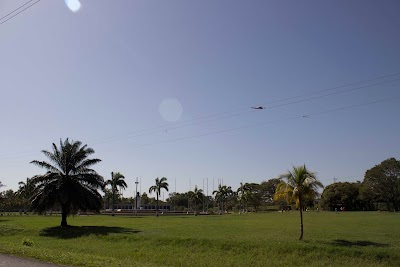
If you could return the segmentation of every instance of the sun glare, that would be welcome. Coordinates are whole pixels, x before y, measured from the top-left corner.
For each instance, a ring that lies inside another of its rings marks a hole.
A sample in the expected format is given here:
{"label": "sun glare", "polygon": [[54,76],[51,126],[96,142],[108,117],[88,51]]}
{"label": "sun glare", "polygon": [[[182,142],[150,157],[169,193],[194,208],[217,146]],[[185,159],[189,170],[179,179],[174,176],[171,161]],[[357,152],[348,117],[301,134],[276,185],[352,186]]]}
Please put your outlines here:
{"label": "sun glare", "polygon": [[65,0],[65,3],[70,10],[75,13],[79,11],[81,8],[81,4],[79,0]]}

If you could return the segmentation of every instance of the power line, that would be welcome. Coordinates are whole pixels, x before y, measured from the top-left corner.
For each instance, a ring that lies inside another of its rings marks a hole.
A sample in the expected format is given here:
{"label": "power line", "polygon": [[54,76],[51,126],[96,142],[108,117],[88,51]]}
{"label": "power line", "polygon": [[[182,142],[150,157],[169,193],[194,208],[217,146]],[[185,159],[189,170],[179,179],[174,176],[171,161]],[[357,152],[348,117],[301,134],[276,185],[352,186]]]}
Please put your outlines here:
{"label": "power line", "polygon": [[[217,114],[204,116],[199,118],[196,120],[208,119],[191,123],[186,122],[195,121],[196,119],[188,120],[181,122],[134,131],[133,132],[117,136],[101,139],[93,144],[101,144],[113,142],[142,136],[146,136],[157,133],[164,132],[166,127],[176,125],[180,125],[173,128],[166,128],[169,130],[174,130],[195,125],[203,124],[209,122],[243,115],[258,111],[251,110],[244,112],[232,114],[228,112],[222,112]],[[298,100],[276,105],[267,107],[264,109],[270,109],[294,104],[338,94],[346,93],[346,92],[358,90],[400,80],[399,78],[376,83],[375,83],[330,93]],[[264,122],[260,124],[235,128],[198,135],[168,140],[155,143],[154,144],[178,141],[215,134],[222,133],[265,124]],[[396,98],[389,99],[381,100],[370,102],[365,104],[361,104],[324,111],[295,117],[290,119],[310,117],[315,115],[332,112],[350,108],[391,100]],[[271,102],[274,103],[285,101],[285,100],[298,98],[304,96],[308,96],[313,94],[350,86],[348,85],[344,85],[335,87],[301,95]],[[399,75],[400,73],[387,75],[376,78],[358,82],[350,85],[358,84],[380,79]],[[7,157],[7,154],[0,158],[22,158],[35,153],[26,153],[26,155],[22,156]],[[130,135],[136,133],[143,133],[130,136],[123,138],[122,136]],[[151,142],[150,144],[140,145],[141,146],[154,145]],[[275,123],[282,120],[278,120],[279,121],[267,122],[270,123]],[[23,154],[22,153],[13,153],[13,155]],[[154,129],[156,131],[149,132],[147,131]],[[222,114],[229,114],[221,117]],[[282,119],[287,120],[289,119]]]}
{"label": "power line", "polygon": [[15,9],[9,13],[4,16],[0,18],[0,21],[7,17],[13,13],[20,9],[31,2],[35,0],[31,0],[29,1]]}
{"label": "power line", "polygon": [[306,115],[302,116],[305,117],[311,117],[311,116],[324,114],[338,111],[348,109],[354,108],[362,106],[369,105],[392,100],[399,99],[400,97],[399,95],[399,97],[389,98],[380,100],[372,101],[367,103],[357,104],[349,106],[343,107],[338,108],[325,111],[318,112],[314,113],[310,113]]}
{"label": "power line", "polygon": [[211,132],[203,134],[173,139],[158,142],[141,145],[137,145],[136,147],[140,147],[149,146],[157,144],[173,142],[181,141],[195,138],[218,134],[250,128],[267,125],[268,124],[274,124],[279,122],[297,119],[307,117],[338,111],[363,106],[389,101],[400,99],[400,96],[396,97],[384,99],[369,102],[355,105],[348,106],[321,112],[311,113],[310,114],[291,117],[286,118],[273,121],[264,122],[238,127],[223,130]]}
{"label": "power line", "polygon": [[[127,139],[131,138],[150,135],[162,132],[166,130],[174,130],[190,126],[192,126],[218,120],[234,117],[245,115],[251,113],[258,111],[251,110],[249,111],[222,116],[220,115],[227,114],[231,112],[223,112],[212,115],[203,116],[196,119],[188,120],[181,122],[148,128],[126,133],[121,135],[104,138],[98,140],[95,144],[112,142],[121,140],[121,136],[128,136]],[[316,96],[298,100],[276,105],[270,106],[265,107],[264,109],[271,109],[290,105],[317,99],[358,90],[400,80],[400,78],[377,83],[365,85],[353,88],[351,88],[327,94]],[[316,91],[313,93],[309,93],[270,102],[270,104],[275,103],[281,102],[293,99],[311,95],[318,93],[329,91],[353,85],[367,82],[388,77],[393,76],[399,75],[400,73],[395,74],[387,75],[381,77],[341,86],[338,86],[333,88]],[[194,122],[189,124],[185,124],[186,122],[201,120],[198,122]],[[166,128],[174,125],[180,125],[183,124],[182,126],[178,126],[171,128]],[[137,135],[129,136],[135,133],[143,133]],[[153,129],[157,131],[147,132]],[[206,120],[201,119],[211,118]]]}
{"label": "power line", "polygon": [[[235,117],[244,115],[258,111],[250,110],[252,111],[240,112],[242,113],[229,114],[229,112],[225,112],[213,115],[204,116],[198,119],[201,121],[195,122],[195,120],[188,120],[183,122],[154,127],[135,131],[128,133],[122,135],[89,141],[93,144],[102,144],[116,142],[125,139],[130,139],[143,136],[147,136],[155,134],[164,132],[166,130],[174,130],[196,125],[204,124],[213,121]],[[362,89],[391,82],[400,80],[400,79],[395,79],[372,84],[361,86],[340,91],[308,98],[298,100],[276,105],[267,107],[264,109],[271,109],[290,105],[317,99],[325,97]],[[7,158],[21,158],[34,154],[33,152],[21,152],[17,153],[7,154],[0,156],[0,159]],[[329,110],[316,113],[312,113],[301,116],[302,118],[309,117],[315,115],[337,111],[349,108],[350,107],[342,107],[335,109]],[[230,115],[223,116],[213,118],[212,116],[222,115],[220,114],[228,114]],[[382,102],[382,99],[377,101],[370,102],[367,104]],[[165,128],[171,125],[181,125],[182,126],[177,126],[170,128]],[[365,105],[364,103],[359,105],[354,105],[351,107],[356,107]],[[297,96],[295,97],[285,98],[287,99],[293,99],[301,96]],[[387,75],[383,77],[395,76],[393,75]],[[273,102],[280,102],[284,100],[278,100]],[[200,120],[205,118],[211,118],[206,120]],[[22,156],[17,156],[20,154],[27,154]],[[378,79],[377,78],[368,80],[369,81]],[[335,87],[335,89],[341,88],[343,87]],[[194,121],[193,123],[187,123],[191,121]],[[321,91],[328,91],[326,89]],[[310,95],[309,93],[304,95]],[[154,129],[154,131],[149,131]],[[8,155],[12,155],[11,157]]]}
{"label": "power line", "polygon": [[[34,5],[41,1],[42,0],[38,0],[30,5],[26,7],[25,7],[27,5],[35,0],[31,0],[29,1],[15,9],[6,15],[0,18],[0,21],[7,18],[6,20],[0,22],[0,25],[5,23],[6,22],[10,20],[24,11],[28,9]],[[12,14],[15,13],[16,11],[17,13],[13,15]],[[19,12],[18,12],[17,11],[19,10],[21,10]],[[23,8],[23,9],[22,10],[19,9]],[[12,15],[10,18],[9,16],[11,15]]]}
{"label": "power line", "polygon": [[395,79],[378,83],[367,85],[357,87],[344,90],[327,94],[322,95],[308,98],[298,100],[290,102],[272,106],[266,107],[263,109],[270,109],[278,107],[286,106],[288,105],[295,104],[307,101],[321,98],[334,95],[345,93],[362,89],[374,86],[392,82],[400,80],[400,78],[396,79]]}
{"label": "power line", "polygon": [[274,101],[269,103],[270,104],[276,103],[303,97],[320,93],[334,90],[347,87],[356,85],[373,81],[384,79],[386,78],[400,75],[400,72],[384,75],[374,78],[368,79],[346,84],[333,87],[325,89],[319,90],[314,91],[309,93],[304,94],[286,98],[279,100]]}

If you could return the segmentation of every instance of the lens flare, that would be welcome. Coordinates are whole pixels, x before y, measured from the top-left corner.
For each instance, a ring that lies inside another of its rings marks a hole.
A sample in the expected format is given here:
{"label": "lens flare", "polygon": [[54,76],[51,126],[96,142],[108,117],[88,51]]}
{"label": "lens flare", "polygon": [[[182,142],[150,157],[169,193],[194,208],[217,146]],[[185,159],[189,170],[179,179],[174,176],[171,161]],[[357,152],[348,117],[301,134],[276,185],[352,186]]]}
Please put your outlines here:
{"label": "lens flare", "polygon": [[70,10],[75,13],[79,11],[81,8],[81,4],[79,0],[65,0],[65,3]]}
{"label": "lens flare", "polygon": [[167,98],[163,100],[162,101],[159,106],[159,111],[164,120],[170,122],[174,122],[179,120],[183,112],[183,108],[180,102],[175,98]]}

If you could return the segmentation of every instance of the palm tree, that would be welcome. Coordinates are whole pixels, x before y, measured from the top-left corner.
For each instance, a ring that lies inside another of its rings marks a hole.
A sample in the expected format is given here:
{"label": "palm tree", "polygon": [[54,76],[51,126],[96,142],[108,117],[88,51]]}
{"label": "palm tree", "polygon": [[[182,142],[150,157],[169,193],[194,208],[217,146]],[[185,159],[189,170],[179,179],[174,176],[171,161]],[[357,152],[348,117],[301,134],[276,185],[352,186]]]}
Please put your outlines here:
{"label": "palm tree", "polygon": [[213,196],[214,194],[216,195],[215,198],[217,202],[221,203],[221,211],[224,211],[224,203],[233,192],[230,186],[222,185],[220,183],[217,190],[213,191]]}
{"label": "palm tree", "polygon": [[18,196],[22,199],[24,207],[25,213],[26,211],[26,205],[29,204],[30,199],[31,199],[35,192],[36,188],[31,178],[26,178],[26,182],[21,181],[21,182],[17,183],[19,184],[19,189],[17,192]]}
{"label": "palm tree", "polygon": [[37,188],[32,200],[32,209],[40,214],[45,212],[57,204],[60,205],[62,214],[61,227],[67,227],[67,215],[74,214],[79,210],[86,211],[100,211],[102,204],[102,198],[97,189],[103,188],[104,179],[94,170],[91,167],[102,160],[98,159],[89,159],[88,156],[94,153],[94,150],[86,145],[82,146],[80,141],[70,142],[67,138],[64,142],[60,139],[60,147],[53,143],[51,152],[46,150],[41,151],[50,161],[50,162],[33,160],[32,163],[47,170],[46,174],[37,175],[32,178],[32,182]]}
{"label": "palm tree", "polygon": [[194,207],[195,212],[197,212],[197,205],[202,203],[203,201],[204,196],[203,191],[202,189],[198,189],[197,184],[194,189],[194,191],[189,191],[189,197],[191,202]]}
{"label": "palm tree", "polygon": [[308,171],[305,165],[297,167],[293,167],[293,172],[289,171],[281,175],[278,179],[286,179],[287,182],[282,181],[277,187],[276,192],[274,196],[274,200],[285,199],[288,203],[292,203],[293,200],[295,200],[300,213],[300,240],[304,239],[303,238],[303,204],[305,199],[310,198],[314,199],[318,194],[318,188],[323,188],[322,183],[318,180],[313,172]]}
{"label": "palm tree", "polygon": [[168,193],[168,188],[169,184],[165,181],[167,181],[167,178],[166,177],[162,177],[160,180],[158,177],[155,180],[156,184],[150,187],[149,189],[149,193],[155,192],[156,194],[157,203],[156,206],[156,215],[158,218],[159,200],[159,196],[161,192],[161,189],[165,189]]}
{"label": "palm tree", "polygon": [[124,179],[126,178],[120,173],[118,172],[115,173],[111,172],[111,179],[106,181],[106,185],[110,185],[111,186],[112,200],[112,216],[114,216],[114,209],[115,201],[115,197],[118,192],[118,186],[121,190],[122,187],[123,189],[127,188],[127,185]]}

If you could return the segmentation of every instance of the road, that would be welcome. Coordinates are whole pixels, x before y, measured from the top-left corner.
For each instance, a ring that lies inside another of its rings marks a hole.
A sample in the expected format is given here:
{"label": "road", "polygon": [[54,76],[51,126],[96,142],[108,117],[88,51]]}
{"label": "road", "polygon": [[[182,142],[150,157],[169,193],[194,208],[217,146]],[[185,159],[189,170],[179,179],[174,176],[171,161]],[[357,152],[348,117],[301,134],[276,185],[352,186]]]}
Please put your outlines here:
{"label": "road", "polygon": [[61,267],[61,265],[56,265],[39,261],[34,259],[21,258],[19,257],[2,254],[0,254],[0,266],[3,267]]}

